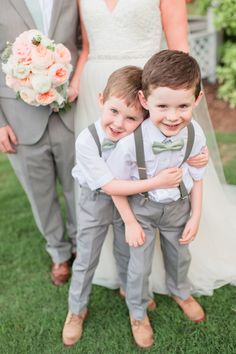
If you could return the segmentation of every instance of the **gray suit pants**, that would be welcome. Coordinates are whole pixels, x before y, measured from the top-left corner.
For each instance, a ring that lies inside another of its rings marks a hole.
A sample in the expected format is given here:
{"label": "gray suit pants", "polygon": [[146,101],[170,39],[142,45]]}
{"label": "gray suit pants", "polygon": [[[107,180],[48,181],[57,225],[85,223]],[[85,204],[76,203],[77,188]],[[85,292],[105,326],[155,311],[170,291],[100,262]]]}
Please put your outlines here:
{"label": "gray suit pants", "polygon": [[[76,222],[73,179],[71,175],[71,171],[74,165],[74,135],[64,124],[58,114],[53,114],[49,119],[47,127],[43,135],[39,141],[32,145],[25,145],[21,144],[16,147],[17,153],[8,155],[9,159],[16,174],[27,195],[31,205],[36,224],[46,240],[46,249],[54,263],[60,263],[66,261],[71,257],[71,252],[76,251],[76,237],[77,229]],[[69,239],[68,241],[65,236],[65,228],[61,213],[61,209],[58,198],[56,188],[56,184],[57,178],[61,184],[66,208],[66,228]]]}
{"label": "gray suit pants", "polygon": [[190,291],[190,285],[188,281],[187,276],[191,258],[187,245],[180,245],[178,241],[181,236],[190,214],[190,202],[188,198],[165,204],[156,202],[149,200],[145,200],[143,196],[138,195],[130,198],[130,203],[133,211],[137,219],[143,228],[146,236],[145,242],[141,247],[130,247],[130,260],[128,268],[128,272],[126,294],[126,300],[130,313],[134,319],[141,320],[145,317],[148,300],[150,299],[148,281],[151,271],[153,253],[155,244],[156,230],[158,227],[160,234],[160,238],[166,273],[166,279],[167,287],[170,293],[184,299],[188,298]]}
{"label": "gray suit pants", "polygon": [[129,247],[125,240],[124,224],[110,196],[102,192],[91,191],[89,188],[81,187],[81,192],[79,202],[79,226],[77,242],[77,256],[73,264],[73,269],[69,294],[69,308],[72,313],[78,314],[82,312],[87,306],[92,285],[92,281],[94,273],[98,264],[101,251],[108,229],[109,225],[113,225],[114,241],[114,245],[113,250],[116,261],[122,288],[126,291],[127,271],[129,259]]}

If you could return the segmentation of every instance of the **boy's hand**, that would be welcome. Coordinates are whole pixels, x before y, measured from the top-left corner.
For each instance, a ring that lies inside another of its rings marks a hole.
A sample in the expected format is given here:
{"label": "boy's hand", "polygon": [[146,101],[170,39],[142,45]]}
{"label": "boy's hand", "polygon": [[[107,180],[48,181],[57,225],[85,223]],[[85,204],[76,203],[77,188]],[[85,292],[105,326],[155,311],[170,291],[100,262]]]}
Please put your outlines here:
{"label": "boy's hand", "polygon": [[191,217],[186,224],[186,225],[183,232],[182,236],[179,240],[179,243],[183,245],[186,244],[188,244],[194,240],[196,236],[198,229],[199,225],[199,221],[196,219]]}
{"label": "boy's hand", "polygon": [[14,147],[17,143],[17,139],[15,134],[13,130],[10,125],[3,126],[5,127],[0,128],[0,151],[4,153],[16,153],[16,149]]}
{"label": "boy's hand", "polygon": [[168,168],[159,172],[156,176],[158,187],[156,187],[160,189],[163,188],[174,188],[178,187],[182,179],[182,169],[177,167],[171,167],[173,168]]}
{"label": "boy's hand", "polygon": [[204,167],[208,164],[209,158],[209,152],[207,146],[202,149],[201,153],[188,159],[187,162],[190,166],[195,167]]}
{"label": "boy's hand", "polygon": [[142,228],[139,223],[136,220],[128,223],[125,223],[125,233],[126,241],[129,245],[130,246],[137,247],[143,245],[145,240],[145,234]]}

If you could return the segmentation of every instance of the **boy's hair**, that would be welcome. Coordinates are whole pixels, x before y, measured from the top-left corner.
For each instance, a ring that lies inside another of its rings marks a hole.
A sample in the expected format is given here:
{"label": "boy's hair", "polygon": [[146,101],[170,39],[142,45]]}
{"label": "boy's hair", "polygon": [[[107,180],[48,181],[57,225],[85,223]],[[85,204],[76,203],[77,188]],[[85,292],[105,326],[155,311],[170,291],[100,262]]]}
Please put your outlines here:
{"label": "boy's hair", "polygon": [[108,79],[106,86],[103,92],[103,98],[104,102],[112,96],[119,98],[124,100],[127,106],[132,106],[143,111],[145,119],[149,112],[143,108],[140,103],[138,94],[142,87],[142,69],[138,67],[134,66],[125,66],[118,69],[112,73]]}
{"label": "boy's hair", "polygon": [[152,90],[159,87],[167,87],[173,89],[194,89],[195,98],[197,98],[201,90],[201,74],[199,66],[197,62],[193,57],[188,54],[181,51],[173,50],[162,50],[151,57],[145,65],[143,70],[142,81],[142,90],[146,98],[150,95]]}

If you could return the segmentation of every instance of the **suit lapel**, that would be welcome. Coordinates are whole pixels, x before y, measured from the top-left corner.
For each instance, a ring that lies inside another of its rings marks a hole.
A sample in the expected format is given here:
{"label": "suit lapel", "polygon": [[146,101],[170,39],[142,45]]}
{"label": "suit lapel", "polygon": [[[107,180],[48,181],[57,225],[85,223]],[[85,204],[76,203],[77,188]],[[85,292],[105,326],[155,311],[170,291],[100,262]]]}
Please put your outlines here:
{"label": "suit lapel", "polygon": [[63,0],[54,0],[53,5],[52,13],[51,17],[51,21],[49,31],[49,38],[53,38],[53,37],[57,23],[58,22],[61,11],[62,10]]}
{"label": "suit lapel", "polygon": [[14,8],[15,8],[20,17],[22,17],[23,20],[28,28],[31,29],[37,28],[37,27],[25,2],[23,1],[25,0],[9,0]]}

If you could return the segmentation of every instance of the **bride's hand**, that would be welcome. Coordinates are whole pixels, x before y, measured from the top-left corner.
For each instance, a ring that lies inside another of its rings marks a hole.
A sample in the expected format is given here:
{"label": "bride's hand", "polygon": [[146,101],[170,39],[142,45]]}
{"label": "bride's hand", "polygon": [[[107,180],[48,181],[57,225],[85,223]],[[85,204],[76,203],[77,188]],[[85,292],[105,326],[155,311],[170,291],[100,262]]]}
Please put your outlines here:
{"label": "bride's hand", "polygon": [[207,146],[202,149],[201,153],[188,159],[187,162],[190,166],[195,167],[204,167],[208,164],[209,158],[209,151],[207,147]]}
{"label": "bride's hand", "polygon": [[70,103],[74,101],[75,101],[75,100],[78,96],[78,90],[74,87],[70,85],[67,90],[67,96],[68,100]]}

